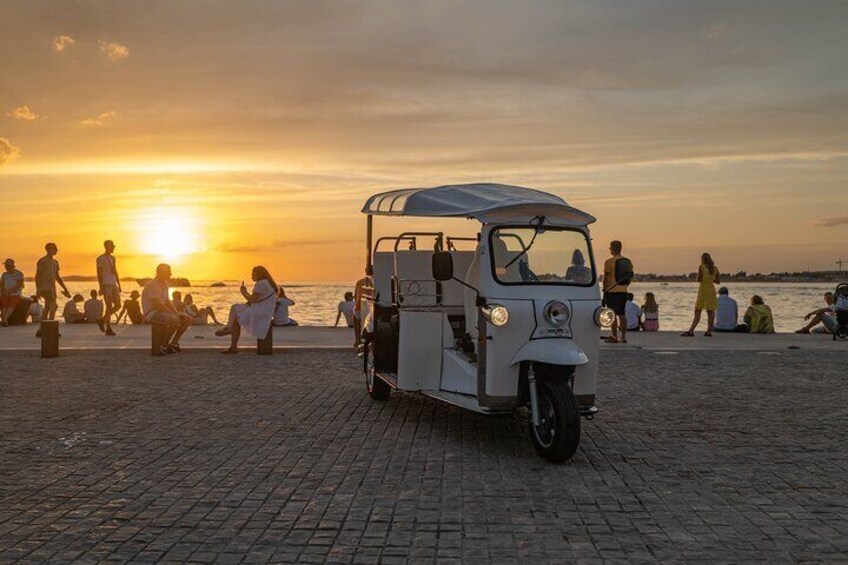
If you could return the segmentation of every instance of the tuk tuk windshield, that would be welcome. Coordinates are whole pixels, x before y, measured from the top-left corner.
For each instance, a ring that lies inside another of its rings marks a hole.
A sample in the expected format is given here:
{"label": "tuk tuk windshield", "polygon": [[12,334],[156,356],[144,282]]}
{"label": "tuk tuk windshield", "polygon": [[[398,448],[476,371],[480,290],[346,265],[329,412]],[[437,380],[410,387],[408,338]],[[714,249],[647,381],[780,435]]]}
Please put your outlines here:
{"label": "tuk tuk windshield", "polygon": [[490,244],[493,270],[495,278],[500,284],[562,284],[580,286],[592,286],[595,282],[594,266],[587,237],[582,231],[564,228],[502,227],[491,231]]}

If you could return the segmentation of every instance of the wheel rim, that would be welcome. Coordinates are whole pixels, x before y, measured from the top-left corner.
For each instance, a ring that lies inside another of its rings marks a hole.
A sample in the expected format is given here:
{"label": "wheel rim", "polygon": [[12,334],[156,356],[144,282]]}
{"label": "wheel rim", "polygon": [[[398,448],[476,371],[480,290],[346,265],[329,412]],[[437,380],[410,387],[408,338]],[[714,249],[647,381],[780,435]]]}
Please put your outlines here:
{"label": "wheel rim", "polygon": [[557,420],[553,405],[549,398],[545,395],[541,395],[538,402],[540,415],[540,426],[533,426],[534,434],[539,444],[544,448],[548,448],[553,445],[556,435]]}

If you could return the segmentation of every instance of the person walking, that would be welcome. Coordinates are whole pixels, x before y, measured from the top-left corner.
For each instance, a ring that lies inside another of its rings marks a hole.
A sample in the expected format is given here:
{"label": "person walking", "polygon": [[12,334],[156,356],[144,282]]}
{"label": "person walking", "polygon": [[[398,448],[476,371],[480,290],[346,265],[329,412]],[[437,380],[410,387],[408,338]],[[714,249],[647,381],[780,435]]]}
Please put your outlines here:
{"label": "person walking", "polygon": [[694,331],[700,322],[702,310],[707,310],[708,325],[707,330],[704,335],[711,338],[714,326],[717,303],[716,285],[721,284],[719,271],[709,253],[703,253],[701,257],[701,263],[698,270],[697,279],[699,286],[695,305],[694,318],[689,330],[681,334],[681,336],[688,337],[694,337]]}
{"label": "person walking", "polygon": [[[56,287],[57,282],[61,287],[63,295],[67,298],[72,297],[60,275],[59,270],[60,270],[59,263],[55,258],[58,253],[58,247],[54,242],[50,242],[45,245],[46,255],[38,260],[36,267],[35,284],[36,282],[36,294],[45,300],[44,311],[43,310],[42,320],[54,320],[57,309],[58,309]],[[41,337],[40,329],[36,332],[36,337]]]}
{"label": "person walking", "polygon": [[611,256],[605,261],[604,267],[603,290],[603,304],[613,310],[615,315],[611,330],[612,334],[606,341],[610,343],[627,343],[626,334],[627,328],[626,307],[629,285],[632,281],[634,274],[633,262],[622,255],[623,246],[621,241],[615,240],[610,242],[609,251]]}
{"label": "person walking", "polygon": [[0,277],[0,322],[4,326],[8,325],[9,319],[17,306],[22,300],[22,294],[24,286],[24,276],[22,272],[16,268],[14,259],[9,258],[4,261],[5,270]]}
{"label": "person walking", "polygon": [[99,291],[105,303],[105,312],[102,318],[97,321],[100,330],[104,332],[106,336],[115,336],[111,326],[111,317],[121,309],[121,288],[120,281],[116,267],[116,261],[114,256],[115,244],[111,239],[103,242],[104,253],[97,257],[96,262],[97,274],[99,285]]}

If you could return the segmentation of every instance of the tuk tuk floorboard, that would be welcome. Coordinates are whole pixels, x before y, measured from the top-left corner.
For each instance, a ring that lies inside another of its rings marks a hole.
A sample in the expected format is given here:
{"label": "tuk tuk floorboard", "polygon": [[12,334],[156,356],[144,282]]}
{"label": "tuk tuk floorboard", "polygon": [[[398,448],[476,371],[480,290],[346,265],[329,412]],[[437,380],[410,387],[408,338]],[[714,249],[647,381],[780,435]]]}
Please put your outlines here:
{"label": "tuk tuk floorboard", "polygon": [[359,360],[346,350],[287,351],[263,358],[249,353],[226,358],[207,350],[155,359],[141,351],[75,351],[44,361],[32,352],[3,353],[0,380],[0,563],[98,561],[390,563],[413,562],[514,563],[584,561],[845,561],[848,548],[848,355],[839,351],[783,351],[767,355],[742,351],[681,351],[668,355],[633,348],[603,352],[596,420],[584,423],[581,447],[571,463],[553,466],[536,457],[528,438],[525,414],[487,418],[421,396],[394,393],[388,402],[374,402],[365,395]]}

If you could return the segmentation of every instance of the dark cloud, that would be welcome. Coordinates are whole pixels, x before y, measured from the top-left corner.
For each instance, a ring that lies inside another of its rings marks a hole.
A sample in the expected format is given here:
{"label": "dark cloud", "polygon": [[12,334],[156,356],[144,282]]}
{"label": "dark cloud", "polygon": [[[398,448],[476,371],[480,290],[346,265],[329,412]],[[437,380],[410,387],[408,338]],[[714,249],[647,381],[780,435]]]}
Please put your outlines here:
{"label": "dark cloud", "polygon": [[848,226],[848,216],[841,216],[839,217],[834,217],[824,218],[816,221],[814,225],[821,227],[831,227]]}

